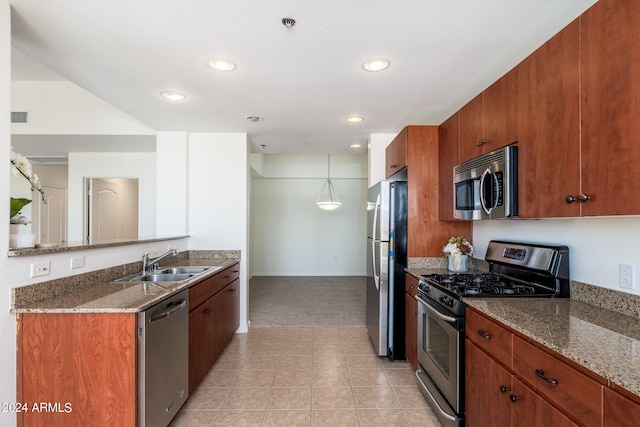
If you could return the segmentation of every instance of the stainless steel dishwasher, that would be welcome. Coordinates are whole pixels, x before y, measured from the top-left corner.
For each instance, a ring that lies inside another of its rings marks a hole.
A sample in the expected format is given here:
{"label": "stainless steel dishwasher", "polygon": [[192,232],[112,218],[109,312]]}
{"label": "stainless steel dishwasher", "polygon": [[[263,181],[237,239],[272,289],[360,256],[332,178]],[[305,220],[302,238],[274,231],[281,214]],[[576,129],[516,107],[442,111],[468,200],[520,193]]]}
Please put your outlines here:
{"label": "stainless steel dishwasher", "polygon": [[138,337],[139,343],[138,356],[139,427],[166,427],[177,413],[188,397],[188,290],[184,290],[138,314]]}

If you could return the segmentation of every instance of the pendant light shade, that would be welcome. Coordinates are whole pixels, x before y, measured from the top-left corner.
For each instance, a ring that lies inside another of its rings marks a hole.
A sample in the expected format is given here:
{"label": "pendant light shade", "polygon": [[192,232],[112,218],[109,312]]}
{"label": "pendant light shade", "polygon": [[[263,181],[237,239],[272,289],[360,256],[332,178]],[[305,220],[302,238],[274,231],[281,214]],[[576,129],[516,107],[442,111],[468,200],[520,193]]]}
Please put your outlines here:
{"label": "pendant light shade", "polygon": [[327,210],[335,210],[342,204],[338,199],[336,192],[330,177],[330,153],[328,156],[328,176],[323,186],[317,199],[316,204],[320,209]]}

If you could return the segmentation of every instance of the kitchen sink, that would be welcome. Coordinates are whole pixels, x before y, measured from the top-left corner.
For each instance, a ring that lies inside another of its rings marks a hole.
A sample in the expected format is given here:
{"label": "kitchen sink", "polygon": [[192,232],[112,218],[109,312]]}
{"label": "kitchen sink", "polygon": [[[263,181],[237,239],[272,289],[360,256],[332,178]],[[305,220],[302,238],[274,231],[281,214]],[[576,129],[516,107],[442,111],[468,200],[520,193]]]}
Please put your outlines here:
{"label": "kitchen sink", "polygon": [[182,282],[207,272],[218,270],[221,267],[170,267],[147,273],[138,273],[115,280],[112,282],[119,283],[133,283],[150,282],[154,283],[163,282],[169,282],[173,283],[178,282]]}
{"label": "kitchen sink", "polygon": [[196,275],[204,272],[215,267],[173,267],[169,268],[161,269],[153,274],[185,274]]}

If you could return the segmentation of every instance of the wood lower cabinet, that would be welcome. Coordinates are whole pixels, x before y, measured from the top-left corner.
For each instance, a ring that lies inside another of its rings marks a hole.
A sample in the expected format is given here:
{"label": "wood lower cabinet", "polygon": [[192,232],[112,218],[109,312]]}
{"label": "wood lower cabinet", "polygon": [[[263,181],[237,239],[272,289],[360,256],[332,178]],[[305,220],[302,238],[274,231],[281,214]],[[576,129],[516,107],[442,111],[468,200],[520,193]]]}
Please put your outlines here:
{"label": "wood lower cabinet", "polygon": [[565,360],[561,356],[525,341],[516,333],[474,310],[467,308],[467,330],[465,370],[465,407],[466,426],[534,426],[538,427],[555,426],[603,426],[603,403],[604,379]]}
{"label": "wood lower cabinet", "polygon": [[233,336],[239,325],[239,264],[236,264],[191,287],[189,291],[190,306],[189,319],[189,392],[191,393],[204,377]]}
{"label": "wood lower cabinet", "polygon": [[136,426],[137,417],[137,313],[22,313],[17,316],[18,327],[17,342],[17,401],[27,405],[16,413],[18,426],[38,426],[55,427],[100,425],[105,426]]}
{"label": "wood lower cabinet", "polygon": [[609,388],[605,388],[604,393],[604,427],[637,427],[640,422],[640,397],[636,396],[634,401]]}
{"label": "wood lower cabinet", "polygon": [[418,279],[412,275],[406,273],[405,278],[405,350],[407,362],[411,364],[412,368],[418,370],[418,361],[417,357],[418,351],[417,343],[418,325],[418,304],[414,297],[418,291]]}

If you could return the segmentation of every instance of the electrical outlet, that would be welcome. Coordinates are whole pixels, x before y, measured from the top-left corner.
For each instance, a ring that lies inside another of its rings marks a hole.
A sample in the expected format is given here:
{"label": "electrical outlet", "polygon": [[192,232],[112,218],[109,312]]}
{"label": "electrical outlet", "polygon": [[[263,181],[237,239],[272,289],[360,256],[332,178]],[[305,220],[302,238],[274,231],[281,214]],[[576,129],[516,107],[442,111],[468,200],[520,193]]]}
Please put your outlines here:
{"label": "electrical outlet", "polygon": [[79,256],[77,257],[72,257],[70,261],[70,269],[74,269],[83,268],[85,264],[85,257],[83,256]]}
{"label": "electrical outlet", "polygon": [[48,262],[31,263],[31,271],[30,276],[31,278],[49,275],[50,273],[50,261],[46,261]]}
{"label": "electrical outlet", "polygon": [[634,288],[633,265],[623,264],[619,264],[619,285],[621,288],[632,289]]}

